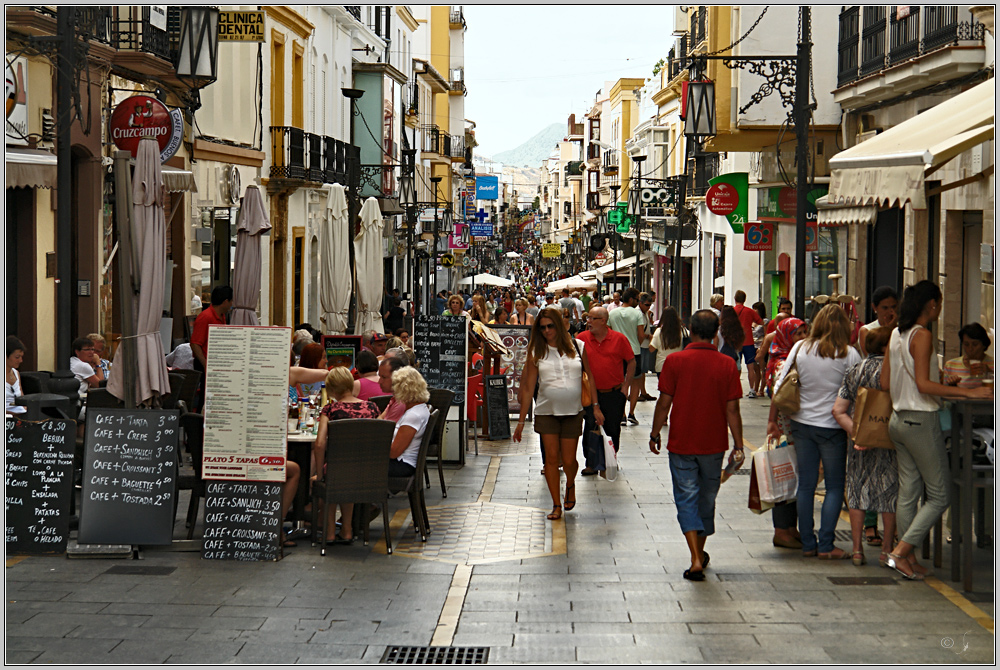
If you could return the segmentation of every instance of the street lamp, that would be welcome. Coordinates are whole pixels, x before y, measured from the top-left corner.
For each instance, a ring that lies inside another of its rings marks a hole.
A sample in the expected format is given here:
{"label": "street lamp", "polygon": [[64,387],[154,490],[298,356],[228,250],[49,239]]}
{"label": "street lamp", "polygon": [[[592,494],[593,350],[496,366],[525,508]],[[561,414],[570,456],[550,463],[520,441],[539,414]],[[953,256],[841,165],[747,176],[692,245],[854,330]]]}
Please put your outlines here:
{"label": "street lamp", "polygon": [[[349,197],[348,201],[349,207],[348,221],[349,239],[353,240],[357,231],[357,222],[360,206],[360,150],[354,146],[355,124],[354,117],[359,116],[360,112],[357,108],[357,102],[364,94],[364,90],[344,87],[340,89],[344,96],[349,99],[351,114],[349,152],[347,158],[347,176]],[[348,244],[350,270],[353,277],[355,267],[355,257],[354,244]],[[353,322],[353,317],[356,313],[353,298],[348,318]]]}
{"label": "street lamp", "polygon": [[403,159],[399,184],[399,202],[405,213],[407,228],[407,259],[410,265],[407,271],[409,282],[409,298],[412,302],[416,296],[413,269],[413,234],[415,225],[417,200],[414,177],[416,149],[404,149],[402,153]]}
{"label": "street lamp", "polygon": [[642,164],[647,156],[635,156],[630,159],[636,164],[637,174],[636,179],[633,183],[629,194],[627,210],[627,214],[634,218],[636,239],[635,250],[636,259],[635,264],[635,284],[642,292],[641,269],[641,255],[642,251],[641,228],[641,198]]}
{"label": "street lamp", "polygon": [[218,27],[220,11],[217,7],[197,6],[186,6],[181,11],[181,29],[175,69],[178,79],[188,84],[190,89],[189,110],[193,112],[201,107],[199,89],[217,80]]}
{"label": "street lamp", "polygon": [[[811,11],[810,6],[799,6],[799,33],[796,56],[740,56],[692,55],[689,66],[688,97],[685,122],[685,135],[693,140],[716,134],[714,84],[708,81],[701,81],[697,72],[703,72],[709,60],[720,61],[729,69],[744,69],[766,80],[738,112],[743,113],[751,106],[760,102],[773,91],[777,92],[784,107],[790,108],[788,113],[789,123],[795,127],[797,176],[796,183],[795,310],[796,315],[803,316],[805,311],[806,249],[806,221],[809,139],[809,126],[815,103],[810,103]],[[685,188],[681,190],[678,206],[679,215],[684,211]],[[680,233],[680,222],[674,271],[678,273]],[[687,147],[684,160],[686,178],[687,162]],[[678,285],[677,299],[679,304],[680,294]]]}
{"label": "street lamp", "polygon": [[[616,285],[618,280],[617,274],[618,256],[618,246],[619,235],[616,230],[611,232],[614,244],[613,247],[613,274]],[[609,186],[612,193],[611,206],[613,208],[617,206],[618,190],[620,189],[620,185],[617,184]]]}
{"label": "street lamp", "polygon": [[[430,256],[430,264],[433,274],[432,284],[434,298],[438,295],[437,276],[438,238],[439,231],[438,198],[438,185],[443,178],[439,176],[433,176],[430,178],[433,185],[434,211],[433,244]],[[428,302],[428,316],[430,314],[429,301]]]}

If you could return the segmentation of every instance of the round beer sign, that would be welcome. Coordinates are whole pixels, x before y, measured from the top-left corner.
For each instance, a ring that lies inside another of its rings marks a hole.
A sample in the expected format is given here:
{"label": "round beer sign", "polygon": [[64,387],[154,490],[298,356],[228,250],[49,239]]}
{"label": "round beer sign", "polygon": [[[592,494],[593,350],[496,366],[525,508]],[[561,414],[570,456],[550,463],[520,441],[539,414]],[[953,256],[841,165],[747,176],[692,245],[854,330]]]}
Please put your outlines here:
{"label": "round beer sign", "polygon": [[726,183],[720,183],[711,186],[706,194],[706,205],[710,212],[722,216],[727,215],[735,211],[739,203],[739,193],[735,187]]}
{"label": "round beer sign", "polygon": [[124,151],[129,151],[133,157],[137,155],[139,141],[145,136],[151,136],[157,140],[161,154],[166,149],[173,133],[173,126],[169,111],[165,105],[155,98],[143,95],[136,95],[125,100],[113,110],[110,122],[111,137],[116,147]]}

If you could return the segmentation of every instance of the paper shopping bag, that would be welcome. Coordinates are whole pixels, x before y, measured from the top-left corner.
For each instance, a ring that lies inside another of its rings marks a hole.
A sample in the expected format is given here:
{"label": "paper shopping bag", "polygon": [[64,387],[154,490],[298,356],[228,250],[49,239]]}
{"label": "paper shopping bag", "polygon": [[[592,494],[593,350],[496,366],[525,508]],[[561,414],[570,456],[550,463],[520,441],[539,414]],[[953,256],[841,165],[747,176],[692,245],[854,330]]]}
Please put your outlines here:
{"label": "paper shopping bag", "polygon": [[750,485],[748,503],[748,508],[756,514],[761,514],[775,506],[771,503],[761,502],[755,469],[751,469],[750,478]]}
{"label": "paper shopping bag", "polygon": [[761,450],[754,454],[753,461],[753,474],[756,479],[761,503],[775,503],[788,501],[796,499],[797,481],[797,464],[795,450],[791,445],[783,448]]}
{"label": "paper shopping bag", "polygon": [[875,448],[894,449],[895,447],[889,436],[888,426],[893,410],[890,393],[879,389],[860,387],[857,394],[853,419],[853,433],[851,437],[855,444],[866,447]]}

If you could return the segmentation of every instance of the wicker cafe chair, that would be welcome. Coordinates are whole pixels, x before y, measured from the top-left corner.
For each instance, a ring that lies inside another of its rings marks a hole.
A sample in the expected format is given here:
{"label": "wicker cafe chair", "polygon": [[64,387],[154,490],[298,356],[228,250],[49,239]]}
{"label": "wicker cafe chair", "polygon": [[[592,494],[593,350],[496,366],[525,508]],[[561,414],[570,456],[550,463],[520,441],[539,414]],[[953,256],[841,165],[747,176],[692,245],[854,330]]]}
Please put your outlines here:
{"label": "wicker cafe chair", "polygon": [[[448,413],[454,399],[455,394],[452,390],[431,388],[428,389],[430,396],[429,405],[441,414],[436,431],[430,442],[428,456],[436,459],[442,495],[446,499],[447,493],[443,472],[443,442]],[[427,488],[430,488],[429,474],[425,467],[424,480]]]}
{"label": "wicker cafe chair", "polygon": [[[316,531],[322,532],[321,555],[325,555],[328,531],[325,525],[328,517],[325,507],[340,502],[377,503],[382,506],[387,553],[392,554],[388,510],[389,485],[388,468],[389,455],[395,426],[394,422],[374,419],[343,419],[329,422],[328,426],[325,475],[313,483],[312,492],[313,506],[312,516],[313,544],[316,544]],[[363,529],[364,545],[369,543],[369,514],[363,514]],[[324,513],[320,513],[318,500],[324,501]],[[351,523],[351,519],[343,519],[342,523]]]}
{"label": "wicker cafe chair", "polygon": [[413,475],[406,477],[390,477],[388,481],[388,488],[391,493],[407,492],[410,504],[415,532],[419,532],[422,541],[426,542],[430,531],[423,486],[422,484],[426,470],[426,461],[431,440],[438,429],[438,424],[443,416],[436,408],[431,413],[419,446],[417,464]]}
{"label": "wicker cafe chair", "polygon": [[368,399],[375,404],[378,408],[380,413],[384,412],[389,403],[392,399],[392,394],[385,395],[373,396]]}

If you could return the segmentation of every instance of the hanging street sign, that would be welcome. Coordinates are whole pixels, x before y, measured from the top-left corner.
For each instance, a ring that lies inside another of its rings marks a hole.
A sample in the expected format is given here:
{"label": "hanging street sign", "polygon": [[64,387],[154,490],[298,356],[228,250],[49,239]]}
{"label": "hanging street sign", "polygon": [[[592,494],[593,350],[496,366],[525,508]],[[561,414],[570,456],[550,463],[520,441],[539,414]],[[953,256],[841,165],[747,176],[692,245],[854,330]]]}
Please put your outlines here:
{"label": "hanging street sign", "polygon": [[737,172],[717,176],[708,181],[711,186],[706,194],[706,206],[712,213],[726,217],[735,233],[743,233],[743,226],[748,219],[749,185],[749,175],[745,172]]}
{"label": "hanging street sign", "polygon": [[219,11],[218,42],[265,42],[265,28],[264,11]]}
{"label": "hanging street sign", "polygon": [[450,253],[445,253],[440,258],[440,266],[448,268],[453,267],[455,263],[455,256]]}
{"label": "hanging street sign", "polygon": [[471,258],[467,256],[463,256],[462,260],[462,264],[463,266],[467,267],[469,266],[472,259]]}
{"label": "hanging street sign", "polygon": [[744,251],[768,251],[773,250],[775,237],[774,224],[769,222],[752,222],[745,226],[744,235]]}
{"label": "hanging street sign", "polygon": [[542,258],[558,258],[561,253],[561,245],[556,243],[547,243],[542,245]]}
{"label": "hanging street sign", "polygon": [[132,156],[136,156],[139,143],[143,137],[150,136],[157,140],[161,154],[161,162],[171,156],[164,156],[171,144],[171,140],[175,130],[175,120],[166,106],[155,98],[143,95],[134,95],[123,101],[113,110],[110,121],[111,138],[118,149],[130,152]]}
{"label": "hanging street sign", "polygon": [[473,222],[470,224],[471,228],[471,235],[476,238],[492,238],[494,234],[494,224],[482,222]]}

